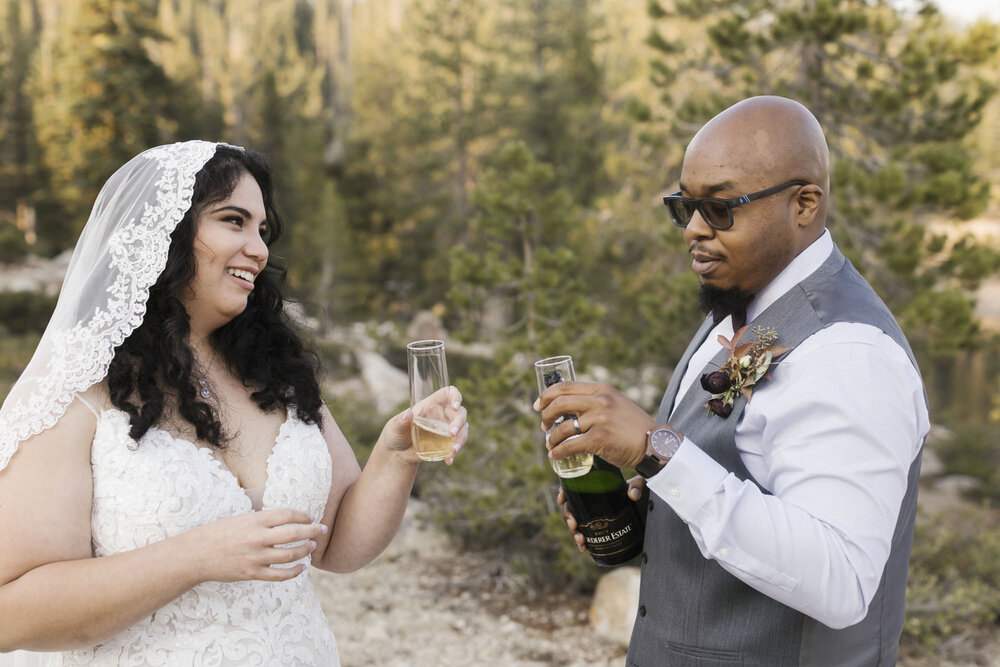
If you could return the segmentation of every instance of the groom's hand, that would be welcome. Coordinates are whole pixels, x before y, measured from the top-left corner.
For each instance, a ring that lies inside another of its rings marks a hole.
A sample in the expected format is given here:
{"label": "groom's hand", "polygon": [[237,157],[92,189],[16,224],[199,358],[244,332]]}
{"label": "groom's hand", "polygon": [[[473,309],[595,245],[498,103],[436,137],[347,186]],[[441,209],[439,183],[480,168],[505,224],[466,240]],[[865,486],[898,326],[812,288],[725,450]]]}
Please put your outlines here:
{"label": "groom's hand", "polygon": [[569,510],[564,491],[560,489],[557,496],[557,503],[562,507],[562,516],[579,551],[584,552],[586,551],[584,544],[584,535],[577,530],[577,523],[575,518]]}
{"label": "groom's hand", "polygon": [[[542,430],[550,433],[546,443],[550,450],[550,459],[562,458],[575,453],[587,452],[595,454],[615,465],[634,469],[645,456],[647,431],[656,428],[656,422],[643,410],[610,385],[580,382],[560,382],[544,390],[533,407],[542,414]],[[564,419],[557,427],[551,428],[557,418],[565,414],[576,415],[576,419]],[[581,436],[567,440],[574,435]]]}
{"label": "groom's hand", "polygon": [[[575,518],[570,511],[568,505],[564,491],[560,488],[557,497],[557,503],[561,506],[563,518],[570,532],[571,537],[580,552],[586,552],[584,535],[577,530],[578,525]],[[631,500],[640,504],[640,516],[644,517],[646,513],[641,509],[648,498],[648,492],[645,479],[638,475],[628,480],[628,496]]]}

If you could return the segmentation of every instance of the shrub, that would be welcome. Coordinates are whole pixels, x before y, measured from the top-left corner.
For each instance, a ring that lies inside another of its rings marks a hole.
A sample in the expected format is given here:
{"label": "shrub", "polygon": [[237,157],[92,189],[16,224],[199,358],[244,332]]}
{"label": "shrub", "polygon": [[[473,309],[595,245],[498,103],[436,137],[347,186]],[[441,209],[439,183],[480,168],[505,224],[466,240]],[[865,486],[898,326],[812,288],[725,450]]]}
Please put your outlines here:
{"label": "shrub", "polygon": [[29,252],[29,247],[22,232],[12,225],[6,224],[0,224],[0,262],[14,262],[24,257]]}
{"label": "shrub", "polygon": [[915,642],[926,647],[933,647],[949,636],[967,633],[996,623],[1000,616],[1000,515],[987,506],[979,507],[971,506],[961,511],[931,515],[919,513],[911,557],[908,587],[907,612],[903,635],[904,641]]}
{"label": "shrub", "polygon": [[938,444],[936,450],[947,474],[958,474],[967,475],[982,481],[982,487],[975,492],[980,499],[1000,500],[1000,425],[977,425],[964,423],[954,427],[952,437]]}
{"label": "shrub", "polygon": [[0,400],[5,397],[29,361],[40,339],[40,333],[28,333],[15,336],[5,335],[0,337]]}
{"label": "shrub", "polygon": [[47,324],[55,307],[57,297],[34,292],[20,291],[16,292],[0,292],[0,324],[8,333],[16,335],[25,334],[31,332],[42,332]]}

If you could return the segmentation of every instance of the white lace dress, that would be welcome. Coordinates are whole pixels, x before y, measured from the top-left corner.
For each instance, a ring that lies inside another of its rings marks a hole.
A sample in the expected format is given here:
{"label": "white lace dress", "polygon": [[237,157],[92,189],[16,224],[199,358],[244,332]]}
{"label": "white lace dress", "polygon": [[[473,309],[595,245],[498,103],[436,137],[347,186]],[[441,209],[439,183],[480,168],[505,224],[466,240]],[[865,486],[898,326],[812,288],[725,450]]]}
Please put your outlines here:
{"label": "white lace dress", "polygon": [[[196,586],[139,623],[94,647],[52,655],[51,665],[271,666],[276,665],[339,666],[336,643],[307,572],[287,582],[248,581],[232,583],[208,582]],[[129,424],[126,413],[107,409],[99,414],[92,452],[94,487],[92,526],[94,555],[100,557],[142,547],[218,519],[253,511],[251,501],[232,474],[207,450],[158,429],[151,429],[138,445],[128,436]],[[267,462],[267,480],[263,496],[263,509],[294,508],[318,518],[323,515],[332,477],[332,461],[319,428],[299,421],[291,409]]]}

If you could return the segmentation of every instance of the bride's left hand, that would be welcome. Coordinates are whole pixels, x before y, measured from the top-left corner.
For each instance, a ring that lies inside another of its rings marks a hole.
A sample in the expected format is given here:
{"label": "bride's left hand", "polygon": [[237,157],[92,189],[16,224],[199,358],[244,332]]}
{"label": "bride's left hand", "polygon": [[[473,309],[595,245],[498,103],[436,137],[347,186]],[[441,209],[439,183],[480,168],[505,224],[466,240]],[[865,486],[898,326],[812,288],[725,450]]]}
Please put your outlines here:
{"label": "bride's left hand", "polygon": [[[448,386],[439,390],[419,403],[418,407],[428,404],[442,406],[449,421],[449,429],[454,438],[451,449],[453,454],[445,461],[447,465],[451,465],[468,440],[469,432],[466,409],[462,404],[462,395],[456,387]],[[389,450],[402,453],[408,462],[418,463],[422,460],[417,456],[412,438],[413,410],[408,409],[390,419],[383,430],[381,439]]]}

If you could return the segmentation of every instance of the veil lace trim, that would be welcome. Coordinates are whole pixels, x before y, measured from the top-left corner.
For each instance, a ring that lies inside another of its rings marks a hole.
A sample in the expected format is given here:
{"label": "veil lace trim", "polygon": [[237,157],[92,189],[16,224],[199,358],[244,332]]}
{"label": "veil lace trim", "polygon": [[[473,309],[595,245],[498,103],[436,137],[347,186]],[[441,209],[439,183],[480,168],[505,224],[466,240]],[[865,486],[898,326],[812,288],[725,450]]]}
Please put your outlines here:
{"label": "veil lace trim", "polygon": [[101,381],[107,373],[116,347],[142,323],[150,289],[166,265],[171,234],[190,206],[196,175],[215,153],[218,143],[190,141],[149,149],[127,163],[103,187],[72,258],[55,311],[31,361],[0,409],[0,471],[4,470],[21,442],[54,426],[63,415],[76,394]]}

